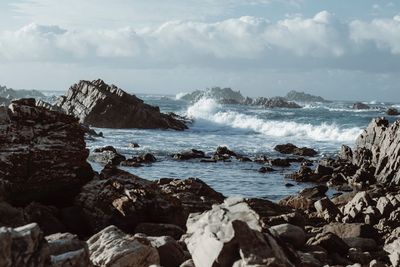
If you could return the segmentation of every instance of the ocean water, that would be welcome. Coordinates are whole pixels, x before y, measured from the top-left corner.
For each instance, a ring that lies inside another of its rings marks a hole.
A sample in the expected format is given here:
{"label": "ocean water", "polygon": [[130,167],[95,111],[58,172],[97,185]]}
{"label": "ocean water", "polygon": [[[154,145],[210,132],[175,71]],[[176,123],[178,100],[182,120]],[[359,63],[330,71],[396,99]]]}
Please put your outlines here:
{"label": "ocean water", "polygon": [[[122,167],[121,168],[141,177],[152,180],[163,178],[183,178],[196,177],[201,179],[218,191],[228,196],[260,197],[274,200],[278,200],[290,194],[296,193],[311,184],[298,183],[285,178],[285,174],[293,172],[300,168],[297,163],[288,168],[273,167],[278,171],[271,173],[264,174],[257,172],[262,164],[251,162],[239,162],[234,159],[230,162],[202,163],[198,160],[184,161],[176,161],[170,156],[181,151],[194,148],[212,155],[218,146],[227,146],[235,152],[252,158],[262,155],[273,158],[286,157],[273,150],[275,145],[290,142],[298,146],[306,146],[316,149],[319,153],[315,160],[323,157],[336,156],[342,143],[352,147],[356,138],[374,117],[384,116],[388,106],[397,106],[392,103],[367,103],[372,106],[372,110],[352,110],[352,102],[337,101],[330,103],[305,104],[303,109],[266,109],[259,107],[254,107],[234,105],[221,105],[210,99],[202,99],[196,103],[188,103],[177,99],[173,96],[149,95],[137,95],[147,103],[159,106],[163,112],[174,112],[194,119],[194,123],[190,125],[188,130],[182,132],[169,130],[105,129],[94,128],[104,133],[104,138],[99,138],[87,141],[87,145],[91,152],[94,148],[110,145],[114,146],[118,151],[127,157],[135,156],[149,152],[156,156],[157,162],[140,168]],[[91,162],[94,169],[100,171],[103,167],[96,163]],[[140,148],[129,148],[131,141],[139,144]],[[293,183],[294,187],[286,187],[285,183]],[[394,116],[389,120],[396,120]]]}

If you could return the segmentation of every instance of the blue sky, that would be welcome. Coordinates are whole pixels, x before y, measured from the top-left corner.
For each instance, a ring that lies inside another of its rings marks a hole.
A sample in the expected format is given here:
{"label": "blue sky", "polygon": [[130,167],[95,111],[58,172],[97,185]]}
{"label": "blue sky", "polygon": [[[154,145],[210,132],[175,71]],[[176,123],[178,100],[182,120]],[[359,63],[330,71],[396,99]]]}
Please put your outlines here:
{"label": "blue sky", "polygon": [[400,1],[354,0],[350,1],[306,0],[185,0],[143,1],[121,0],[2,0],[0,4],[0,83],[15,88],[36,88],[48,90],[65,90],[72,84],[81,79],[102,78],[132,92],[172,94],[215,86],[229,86],[251,96],[264,96],[283,95],[291,89],[301,90],[335,99],[391,100],[400,98]]}

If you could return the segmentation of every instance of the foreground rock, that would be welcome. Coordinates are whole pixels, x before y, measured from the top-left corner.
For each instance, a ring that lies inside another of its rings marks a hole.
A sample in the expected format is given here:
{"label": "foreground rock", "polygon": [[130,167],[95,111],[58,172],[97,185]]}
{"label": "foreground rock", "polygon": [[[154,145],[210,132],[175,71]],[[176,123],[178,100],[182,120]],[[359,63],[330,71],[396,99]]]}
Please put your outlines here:
{"label": "foreground rock", "polygon": [[93,177],[93,172],[86,160],[88,155],[84,139],[84,134],[77,120],[71,116],[51,111],[40,107],[36,107],[34,99],[22,99],[13,102],[8,108],[0,106],[0,141],[1,145],[0,158],[0,195],[3,194],[5,199],[15,204],[26,204],[35,200],[51,202],[55,205],[64,204],[79,192],[81,186]]}
{"label": "foreground rock", "polygon": [[294,266],[286,252],[279,244],[272,234],[264,232],[257,213],[249,207],[247,203],[239,200],[229,199],[224,203],[217,206],[213,206],[212,210],[206,212],[202,214],[192,214],[188,220],[187,225],[187,236],[185,242],[191,255],[195,265],[200,267],[219,266]]}
{"label": "foreground rock", "polygon": [[113,85],[109,85],[101,80],[95,80],[93,81],[81,81],[70,88],[65,96],[63,96],[57,101],[56,105],[62,108],[68,114],[76,116],[80,122],[94,127],[107,128],[118,128],[167,129],[182,130],[187,129],[185,123],[172,114],[164,114],[160,112],[159,108],[143,103],[143,101],[135,96],[129,94]]}

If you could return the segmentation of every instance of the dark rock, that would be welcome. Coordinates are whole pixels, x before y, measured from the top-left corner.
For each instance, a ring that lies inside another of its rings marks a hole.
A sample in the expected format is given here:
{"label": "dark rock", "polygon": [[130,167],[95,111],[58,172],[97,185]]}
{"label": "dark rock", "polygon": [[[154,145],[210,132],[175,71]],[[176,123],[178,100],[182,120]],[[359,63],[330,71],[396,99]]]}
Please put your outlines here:
{"label": "dark rock", "polygon": [[98,137],[104,137],[102,132],[100,132],[98,133],[87,125],[83,124],[81,124],[81,127],[85,133],[86,136],[89,137],[93,138]]}
{"label": "dark rock", "polygon": [[173,156],[174,159],[181,160],[187,160],[199,158],[205,158],[205,153],[202,151],[194,149],[189,149],[191,150],[183,151],[174,155]]}
{"label": "dark rock", "polygon": [[261,173],[266,173],[275,171],[276,170],[270,167],[262,167],[257,171]]}
{"label": "dark rock", "polygon": [[325,233],[322,233],[308,240],[307,243],[309,245],[316,246],[320,246],[326,250],[330,253],[337,253],[341,255],[345,255],[348,253],[349,247],[341,238],[334,234],[329,232]]}
{"label": "dark rock", "polygon": [[353,109],[362,110],[370,109],[370,107],[368,105],[361,102],[357,102],[353,104]]}
{"label": "dark rock", "polygon": [[342,144],[341,149],[339,154],[339,158],[342,160],[350,162],[352,161],[353,155],[352,149],[349,146],[343,145]]}
{"label": "dark rock", "polygon": [[89,156],[90,160],[100,163],[104,165],[110,164],[115,166],[120,164],[121,162],[126,160],[125,156],[119,154],[115,148],[111,146],[105,146],[107,147],[98,148],[94,149],[93,153]]}
{"label": "dark rock", "polygon": [[226,155],[235,157],[238,155],[235,152],[231,151],[228,147],[224,146],[219,146],[216,151],[215,154],[216,155],[222,155],[222,156]]}
{"label": "dark rock", "polygon": [[295,91],[293,90],[289,92],[288,92],[285,98],[290,101],[296,101],[305,103],[310,102],[320,102],[324,103],[331,102],[331,101],[326,100],[320,96],[315,96],[307,93]]}
{"label": "dark rock", "polygon": [[54,207],[50,206],[45,206],[39,203],[32,202],[26,207],[24,209],[26,215],[26,219],[27,223],[37,222],[44,235],[48,235],[61,232],[66,232],[66,228],[64,224],[60,220],[60,213],[58,209]]}
{"label": "dark rock", "polygon": [[283,199],[279,202],[279,204],[291,207],[296,209],[307,210],[313,210],[314,208],[314,203],[322,198],[326,197],[325,193],[328,191],[328,187],[321,185],[310,188],[307,188],[303,190],[297,195],[293,196],[289,196]]}
{"label": "dark rock", "polygon": [[259,97],[254,100],[253,99],[252,105],[262,106],[266,108],[300,108],[302,107],[294,102],[288,101],[285,98],[281,97],[266,98],[264,97]]}
{"label": "dark rock", "polygon": [[133,143],[135,142],[129,144],[130,149],[131,148],[138,148],[141,146],[137,143]]}
{"label": "dark rock", "polygon": [[273,234],[278,237],[285,242],[286,242],[292,245],[296,248],[301,249],[304,245],[306,241],[306,235],[303,229],[297,226],[289,224],[285,223],[287,224],[283,224],[272,226],[270,229],[272,234]]}
{"label": "dark rock", "polygon": [[332,175],[333,173],[333,168],[324,166],[319,164],[316,168],[315,173],[322,176],[327,175]]}
{"label": "dark rock", "polygon": [[288,143],[286,144],[274,146],[276,147],[274,149],[279,152],[285,154],[291,154],[301,156],[307,156],[312,157],[317,155],[319,153],[313,149],[305,147],[300,148],[290,143]]}
{"label": "dark rock", "polygon": [[93,177],[93,172],[87,161],[88,153],[84,139],[84,134],[77,120],[71,116],[56,112],[50,111],[44,108],[36,107],[34,99],[23,99],[14,101],[9,108],[0,107],[0,141],[1,145],[0,158],[0,192],[4,191],[5,199],[14,204],[23,205],[33,201],[39,201],[50,202],[54,205],[63,205],[70,201],[79,191],[82,185]]}
{"label": "dark rock", "polygon": [[290,160],[286,159],[282,159],[278,158],[277,159],[273,159],[269,161],[270,164],[274,166],[283,167],[288,167],[292,164],[290,164]]}
{"label": "dark rock", "polygon": [[399,111],[395,108],[389,108],[386,112],[387,115],[392,116],[396,116],[400,115]]}
{"label": "dark rock", "polygon": [[[172,237],[166,236],[161,236],[159,237],[147,237],[153,247],[157,249],[160,259],[160,265],[167,267],[176,267],[181,265],[185,260],[185,255],[183,250],[181,246]],[[134,235],[137,236],[139,235]]]}
{"label": "dark rock", "polygon": [[290,183],[286,183],[285,186],[287,187],[291,187],[296,186]]}
{"label": "dark rock", "polygon": [[127,93],[113,85],[109,85],[101,80],[96,80],[92,81],[81,81],[70,88],[65,96],[60,97],[56,104],[60,107],[68,114],[76,116],[82,123],[96,127],[103,128],[132,128],[153,129],[153,128],[182,130],[187,129],[186,124],[170,115],[161,113],[158,107],[154,107],[144,103],[141,99]]}

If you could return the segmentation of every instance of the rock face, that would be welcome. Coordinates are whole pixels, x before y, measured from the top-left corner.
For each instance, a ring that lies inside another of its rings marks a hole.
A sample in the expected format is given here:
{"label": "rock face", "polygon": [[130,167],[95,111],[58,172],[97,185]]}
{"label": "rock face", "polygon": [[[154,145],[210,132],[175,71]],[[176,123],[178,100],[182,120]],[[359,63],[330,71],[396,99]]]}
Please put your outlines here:
{"label": "rock face", "polygon": [[12,102],[9,108],[0,107],[0,141],[1,145],[0,158],[0,195],[4,193],[4,199],[12,203],[24,204],[34,200],[51,201],[53,205],[62,204],[79,192],[81,186],[93,177],[93,172],[86,160],[88,156],[84,139],[84,134],[77,120],[71,116],[48,110],[40,107],[35,107],[35,99],[20,99]]}
{"label": "rock face", "polygon": [[397,121],[390,125],[386,119],[382,118],[378,118],[373,120],[364,131],[357,139],[355,148],[353,152],[353,163],[358,166],[364,165],[365,164],[375,169],[374,175],[379,183],[393,184],[400,185],[400,172],[398,172],[400,165],[400,121]]}
{"label": "rock face", "polygon": [[73,115],[79,118],[80,122],[94,127],[107,128],[123,128],[160,129],[169,129],[182,130],[187,129],[187,126],[173,114],[164,114],[160,112],[159,108],[146,104],[140,99],[133,95],[128,94],[114,85],[109,85],[101,80],[95,80],[93,81],[81,81],[70,88],[65,96],[63,96],[57,101],[56,105],[62,108],[68,114]]}
{"label": "rock face", "polygon": [[295,91],[293,90],[289,92],[288,92],[285,98],[290,101],[295,101],[307,103],[308,102],[331,102],[327,100],[319,96],[315,96],[307,93]]}
{"label": "rock face", "polygon": [[14,266],[23,267],[47,267],[50,263],[50,254],[48,246],[37,224],[30,224],[15,229],[2,227],[0,229],[0,266],[10,267]]}
{"label": "rock face", "polygon": [[192,256],[195,266],[201,267],[220,266],[294,266],[286,253],[280,246],[275,238],[268,232],[263,233],[258,214],[244,201],[232,199],[227,199],[223,204],[213,206],[212,210],[206,212],[202,214],[192,214],[189,218],[187,224],[187,238],[185,239],[188,249]]}
{"label": "rock face", "polygon": [[127,235],[114,226],[109,226],[90,238],[87,242],[89,248],[90,258],[94,265],[105,267],[115,267],[119,266],[128,267],[147,267],[153,265],[158,265],[160,262],[159,255],[156,248],[152,247],[150,242],[145,238]]}

